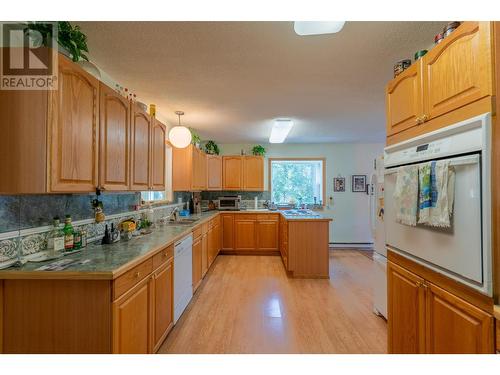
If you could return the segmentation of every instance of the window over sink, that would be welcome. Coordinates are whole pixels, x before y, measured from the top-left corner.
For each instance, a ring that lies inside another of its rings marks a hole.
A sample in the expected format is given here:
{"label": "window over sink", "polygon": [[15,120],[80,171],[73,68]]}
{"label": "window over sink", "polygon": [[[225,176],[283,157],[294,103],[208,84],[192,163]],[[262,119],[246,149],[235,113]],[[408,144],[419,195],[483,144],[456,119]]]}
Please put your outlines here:
{"label": "window over sink", "polygon": [[324,158],[305,158],[275,159],[271,158],[269,161],[271,192],[271,200],[277,204],[287,204],[291,203],[298,204],[305,204],[324,203],[325,172],[326,162]]}

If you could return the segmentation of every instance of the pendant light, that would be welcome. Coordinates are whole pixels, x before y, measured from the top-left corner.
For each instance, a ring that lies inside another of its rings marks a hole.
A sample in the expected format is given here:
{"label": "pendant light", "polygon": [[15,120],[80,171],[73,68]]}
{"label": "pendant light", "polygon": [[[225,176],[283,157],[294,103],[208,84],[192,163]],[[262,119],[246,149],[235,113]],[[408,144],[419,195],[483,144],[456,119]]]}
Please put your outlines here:
{"label": "pendant light", "polygon": [[173,127],[169,132],[169,140],[172,145],[177,148],[184,148],[188,146],[191,142],[192,138],[190,130],[186,127],[181,125],[181,117],[185,113],[182,111],[176,111],[175,114],[178,115],[178,126]]}

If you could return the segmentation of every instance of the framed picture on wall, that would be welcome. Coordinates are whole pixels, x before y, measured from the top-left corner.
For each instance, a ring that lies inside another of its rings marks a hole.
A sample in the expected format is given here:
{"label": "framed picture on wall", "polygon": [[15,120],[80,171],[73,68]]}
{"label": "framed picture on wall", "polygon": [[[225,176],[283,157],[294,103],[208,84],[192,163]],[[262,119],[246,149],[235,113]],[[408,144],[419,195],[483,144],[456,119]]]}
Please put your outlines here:
{"label": "framed picture on wall", "polygon": [[366,184],[367,176],[365,175],[352,175],[352,192],[366,192]]}
{"label": "framed picture on wall", "polygon": [[345,178],[343,177],[335,177],[334,180],[334,192],[345,192]]}

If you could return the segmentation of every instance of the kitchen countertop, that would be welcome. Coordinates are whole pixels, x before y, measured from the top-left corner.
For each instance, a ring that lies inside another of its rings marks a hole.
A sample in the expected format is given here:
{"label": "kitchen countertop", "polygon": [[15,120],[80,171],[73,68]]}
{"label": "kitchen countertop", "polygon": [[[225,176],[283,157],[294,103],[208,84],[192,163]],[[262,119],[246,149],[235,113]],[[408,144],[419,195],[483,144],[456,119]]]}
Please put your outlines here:
{"label": "kitchen countertop", "polygon": [[[192,224],[168,225],[155,229],[149,234],[136,237],[128,241],[120,241],[114,244],[102,245],[98,242],[90,244],[80,252],[68,255],[62,258],[40,262],[29,262],[19,267],[11,267],[0,271],[0,279],[107,279],[114,279],[167,246],[172,244],[191,233],[194,228],[216,216],[220,213],[274,213],[283,215],[287,220],[300,221],[332,221],[317,213],[313,216],[306,215],[290,216],[286,215],[281,211],[274,211],[266,209],[247,209],[239,211],[211,211],[189,216],[198,220]],[[60,271],[52,271],[36,270],[41,266],[49,264],[62,259],[72,259],[75,263]]]}

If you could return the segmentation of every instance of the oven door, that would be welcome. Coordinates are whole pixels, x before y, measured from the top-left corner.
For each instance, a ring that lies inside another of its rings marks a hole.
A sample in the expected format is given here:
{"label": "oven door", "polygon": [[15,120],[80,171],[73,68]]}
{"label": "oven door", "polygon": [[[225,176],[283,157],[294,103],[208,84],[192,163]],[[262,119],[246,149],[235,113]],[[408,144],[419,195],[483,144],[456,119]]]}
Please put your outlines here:
{"label": "oven door", "polygon": [[385,173],[385,218],[386,242],[389,248],[409,257],[470,286],[480,290],[484,280],[482,230],[481,189],[481,162],[480,153],[448,159],[455,170],[455,188],[454,205],[451,228],[444,229],[421,225],[413,227],[397,223],[393,195],[395,187],[397,174],[397,167],[387,169]]}

